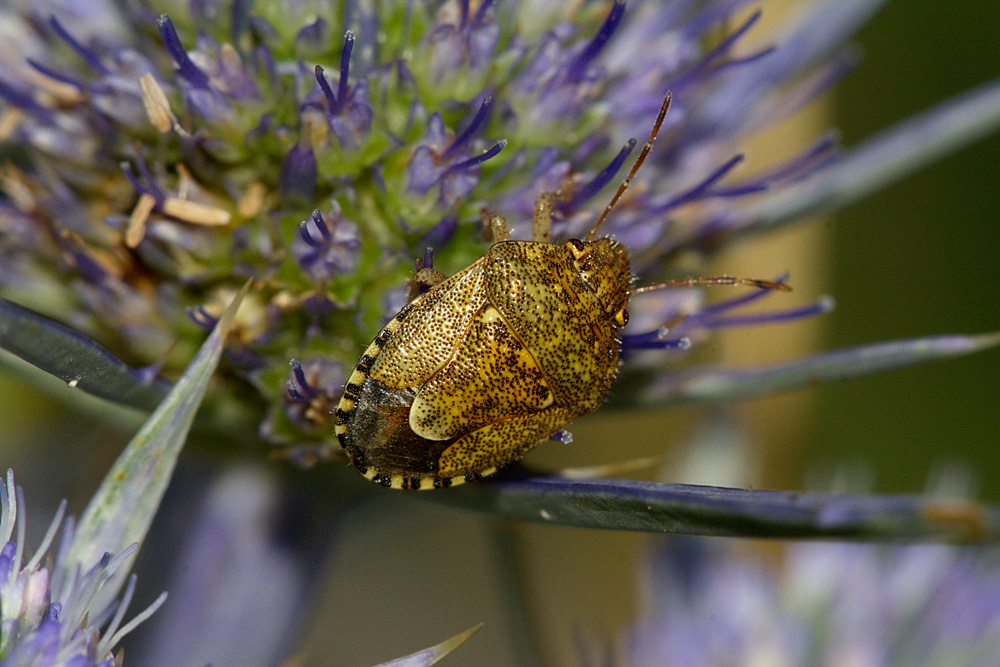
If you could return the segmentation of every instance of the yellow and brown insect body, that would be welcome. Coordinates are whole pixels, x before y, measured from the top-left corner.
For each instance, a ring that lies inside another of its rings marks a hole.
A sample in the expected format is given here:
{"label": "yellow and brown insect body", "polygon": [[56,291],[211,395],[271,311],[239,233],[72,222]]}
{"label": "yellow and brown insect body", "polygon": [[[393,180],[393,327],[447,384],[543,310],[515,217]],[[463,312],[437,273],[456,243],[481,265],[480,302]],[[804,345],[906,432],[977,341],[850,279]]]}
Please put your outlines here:
{"label": "yellow and brown insect body", "polygon": [[336,435],[353,464],[366,477],[388,488],[419,489],[446,487],[492,474],[497,468],[514,461],[575,418],[595,410],[606,398],[618,368],[619,330],[625,323],[631,278],[628,250],[614,239],[594,237],[649,152],[669,106],[668,93],[640,156],[584,241],[573,239],[562,245],[549,243],[552,207],[560,193],[542,193],[534,206],[533,241],[511,241],[504,217],[483,215],[497,242],[478,261],[447,279],[435,272],[418,273],[419,282],[430,279],[439,284],[414,299],[378,333],[349,378],[337,410]]}
{"label": "yellow and brown insect body", "polygon": [[608,238],[592,242],[572,241],[564,247],[542,242],[505,241],[494,244],[484,257],[411,302],[376,337],[351,375],[337,413],[337,438],[361,474],[387,487],[416,489],[448,486],[492,474],[499,467],[518,459],[574,418],[596,409],[606,397],[618,366],[618,333],[630,282],[627,249]]}
{"label": "yellow and brown insect body", "polygon": [[[601,238],[589,243],[575,239],[568,240],[565,247],[574,256],[574,265],[581,276],[594,292],[609,317],[627,320],[625,309],[629,295],[628,289],[631,279],[627,248],[620,243],[610,238]],[[619,322],[619,326],[624,326],[624,322]]]}
{"label": "yellow and brown insect body", "polygon": [[[346,453],[362,474],[383,486],[406,489],[440,488],[481,478],[514,461],[575,418],[595,410],[606,398],[618,368],[620,328],[626,325],[631,279],[628,249],[613,239],[594,237],[650,151],[671,101],[666,95],[649,138],[630,171],[584,240],[572,239],[560,246],[549,242],[553,201],[560,201],[559,193],[542,193],[534,207],[533,241],[511,241],[505,218],[484,214],[484,222],[497,241],[481,259],[447,279],[430,269],[419,270],[414,283],[438,283],[404,307],[370,344],[350,377],[337,410],[336,435]],[[680,280],[637,289],[633,292],[696,284],[744,284],[766,289],[789,289],[784,284],[724,276]]]}

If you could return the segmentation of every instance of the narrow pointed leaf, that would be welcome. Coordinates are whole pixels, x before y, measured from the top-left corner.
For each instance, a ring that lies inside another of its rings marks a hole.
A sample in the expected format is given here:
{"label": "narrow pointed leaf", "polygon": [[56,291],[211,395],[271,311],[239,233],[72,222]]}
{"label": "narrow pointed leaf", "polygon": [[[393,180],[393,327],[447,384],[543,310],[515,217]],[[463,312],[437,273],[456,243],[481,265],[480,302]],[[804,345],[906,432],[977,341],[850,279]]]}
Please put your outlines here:
{"label": "narrow pointed leaf", "polygon": [[783,222],[807,215],[832,211],[850,204],[985,135],[1000,127],[1000,80],[996,80],[949,100],[870,139],[846,153],[840,160],[794,187],[766,196],[745,208],[735,225],[743,232],[757,232]]}
{"label": "narrow pointed leaf", "polygon": [[[76,535],[65,563],[66,571],[70,576],[76,566],[87,568],[100,559],[104,552],[118,553],[133,543],[142,543],[170,480],[177,458],[222,352],[226,336],[239,304],[249,287],[248,283],[225,312],[189,367],[118,458],[84,512],[77,526]],[[105,600],[94,608],[102,608],[117,596],[119,587],[129,568],[121,568],[115,575],[117,581],[109,583],[100,591]]]}
{"label": "narrow pointed leaf", "polygon": [[170,385],[160,378],[148,379],[127,365],[93,340],[56,322],[7,300],[0,298],[0,347],[66,382],[71,387],[106,400],[149,412],[155,409],[167,394]]}
{"label": "narrow pointed leaf", "polygon": [[436,645],[401,658],[380,664],[378,667],[429,667],[454,650],[466,641],[484,625],[481,623]]}
{"label": "narrow pointed leaf", "polygon": [[618,400],[618,404],[662,406],[667,403],[681,402],[730,400],[776,393],[817,383],[834,381],[931,360],[973,353],[1000,344],[1000,333],[973,336],[954,335],[902,340],[836,350],[788,362],[743,370],[727,370],[710,367],[693,369],[664,376],[638,395]]}
{"label": "narrow pointed leaf", "polygon": [[882,495],[862,496],[741,489],[622,480],[569,480],[553,477],[529,477],[521,479],[504,479],[456,488],[444,492],[423,494],[427,499],[487,513],[491,516],[578,527],[709,536],[972,542],[1000,542],[1000,508],[968,501],[916,495]]}

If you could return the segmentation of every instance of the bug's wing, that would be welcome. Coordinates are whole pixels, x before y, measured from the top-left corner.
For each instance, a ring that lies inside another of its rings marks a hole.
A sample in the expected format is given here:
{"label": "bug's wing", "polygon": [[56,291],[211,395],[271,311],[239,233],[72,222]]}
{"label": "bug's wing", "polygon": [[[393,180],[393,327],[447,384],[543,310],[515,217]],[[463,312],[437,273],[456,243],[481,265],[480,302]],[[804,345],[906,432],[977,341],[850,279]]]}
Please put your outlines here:
{"label": "bug's wing", "polygon": [[553,244],[512,241],[493,245],[487,256],[491,260],[484,265],[484,280],[487,299],[496,306],[517,336],[531,351],[544,373],[559,405],[573,409],[577,416],[596,409],[606,397],[617,369],[618,343],[616,330],[606,317],[596,295],[583,280],[566,250]]}
{"label": "bug's wing", "polygon": [[413,306],[394,332],[385,342],[370,368],[369,377],[389,387],[400,389],[413,388],[430,378],[452,355],[464,337],[472,319],[480,309],[485,299],[482,284],[482,258],[470,266],[452,276],[413,302]]}
{"label": "bug's wing", "polygon": [[443,452],[438,462],[438,475],[442,477],[455,477],[470,471],[480,472],[516,461],[531,449],[560,428],[575,416],[571,411],[553,406],[538,413],[489,424],[461,438]]}
{"label": "bug's wing", "polygon": [[530,352],[513,334],[497,309],[487,303],[474,317],[454,357],[420,388],[410,410],[409,425],[415,433],[428,440],[444,440],[468,434],[494,422],[538,412],[552,404],[553,397],[542,371]]}

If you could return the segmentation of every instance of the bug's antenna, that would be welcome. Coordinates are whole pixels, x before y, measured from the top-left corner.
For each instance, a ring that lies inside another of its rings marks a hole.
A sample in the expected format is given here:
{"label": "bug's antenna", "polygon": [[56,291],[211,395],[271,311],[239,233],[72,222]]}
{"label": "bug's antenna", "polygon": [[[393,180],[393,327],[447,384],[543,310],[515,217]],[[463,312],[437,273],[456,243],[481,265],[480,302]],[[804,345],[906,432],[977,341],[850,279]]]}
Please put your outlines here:
{"label": "bug's antenna", "polygon": [[632,289],[630,293],[634,294],[666,288],[700,285],[745,285],[765,289],[783,291],[791,291],[791,287],[784,283],[755,279],[750,279],[724,275],[713,277],[691,278],[680,279]]}
{"label": "bug's antenna", "polygon": [[587,242],[592,241],[597,230],[603,223],[612,209],[619,200],[628,187],[631,180],[645,160],[650,151],[663,122],[670,105],[672,94],[668,91],[662,103],[648,140],[638,156],[627,177],[621,184],[597,221],[586,237]]}

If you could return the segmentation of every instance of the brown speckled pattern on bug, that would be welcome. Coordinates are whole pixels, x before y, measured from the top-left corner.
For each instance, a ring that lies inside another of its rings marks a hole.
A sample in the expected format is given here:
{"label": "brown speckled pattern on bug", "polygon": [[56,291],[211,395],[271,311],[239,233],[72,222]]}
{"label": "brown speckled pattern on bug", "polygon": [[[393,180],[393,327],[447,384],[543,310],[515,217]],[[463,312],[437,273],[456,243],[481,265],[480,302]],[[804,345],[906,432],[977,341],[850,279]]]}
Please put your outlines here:
{"label": "brown speckled pattern on bug", "polygon": [[367,349],[349,379],[337,411],[336,436],[358,470],[369,479],[387,487],[409,489],[443,488],[480,478],[517,459],[574,418],[597,408],[607,395],[617,369],[619,343],[616,316],[627,303],[630,278],[627,250],[615,241],[600,239],[591,243],[576,241],[572,248],[541,242],[505,241],[494,244],[485,256],[413,301],[382,329]]}
{"label": "brown speckled pattern on bug", "polygon": [[537,412],[553,402],[552,394],[541,370],[530,353],[511,332],[497,309],[487,305],[474,318],[455,355],[420,388],[410,411],[409,424],[414,432],[427,439],[440,440],[462,436],[485,424]]}
{"label": "brown speckled pattern on bug", "polygon": [[467,470],[481,470],[488,467],[498,467],[517,460],[575,416],[571,411],[556,407],[551,407],[537,414],[490,424],[467,435],[448,447],[440,457],[439,474],[443,476],[456,476]]}
{"label": "brown speckled pattern on bug", "polygon": [[602,238],[586,244],[583,252],[579,258],[574,259],[574,263],[580,276],[597,296],[599,302],[603,305],[607,316],[612,317],[626,307],[629,295],[627,288],[631,280],[627,248],[614,240],[607,238]]}
{"label": "brown speckled pattern on bug", "polygon": [[540,243],[511,241],[494,245],[486,255],[485,278],[487,298],[504,316],[538,362],[555,396],[556,404],[569,409],[577,416],[595,410],[606,397],[616,372],[619,345],[616,324],[606,316],[604,307],[597,295],[582,278],[569,251],[562,246]]}
{"label": "brown speckled pattern on bug", "polygon": [[482,306],[482,268],[485,258],[481,258],[466,269],[454,275],[414,301],[412,310],[380,352],[370,371],[370,376],[389,386],[401,388],[418,386],[432,376],[452,355],[468,329],[472,319]]}

